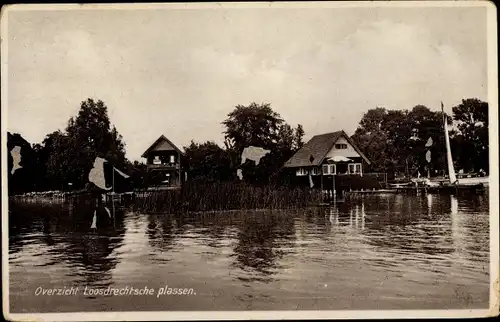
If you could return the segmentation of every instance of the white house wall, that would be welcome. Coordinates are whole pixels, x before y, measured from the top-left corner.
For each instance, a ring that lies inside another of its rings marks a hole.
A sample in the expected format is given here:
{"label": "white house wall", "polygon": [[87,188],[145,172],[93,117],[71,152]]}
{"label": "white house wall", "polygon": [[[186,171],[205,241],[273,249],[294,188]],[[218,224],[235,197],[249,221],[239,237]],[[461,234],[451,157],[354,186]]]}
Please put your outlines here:
{"label": "white house wall", "polygon": [[[330,158],[335,156],[354,157],[361,157],[359,154],[354,148],[344,137],[340,137],[335,143],[333,147],[328,153],[326,157],[326,158]],[[337,149],[335,148],[335,144],[345,144],[347,145],[347,149]]]}

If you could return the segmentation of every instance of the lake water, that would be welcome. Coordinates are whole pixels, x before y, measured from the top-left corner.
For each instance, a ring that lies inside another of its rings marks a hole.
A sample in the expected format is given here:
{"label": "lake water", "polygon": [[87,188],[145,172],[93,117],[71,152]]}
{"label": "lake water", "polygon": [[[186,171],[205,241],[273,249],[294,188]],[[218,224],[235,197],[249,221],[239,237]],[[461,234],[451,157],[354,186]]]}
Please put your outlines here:
{"label": "lake water", "polygon": [[[179,215],[137,213],[117,208],[115,227],[96,231],[90,231],[91,217],[82,214],[85,210],[65,205],[44,205],[12,204],[9,216],[10,308],[11,313],[32,312],[175,310],[324,310],[489,308],[489,199],[487,194],[466,196],[432,195],[406,196],[390,194],[366,197],[341,203],[332,208],[317,208],[289,211],[249,211]],[[89,291],[108,289],[153,289],[153,295],[90,295]],[[35,294],[51,288],[72,288],[79,288],[71,296]],[[186,295],[158,295],[159,288],[188,288]]]}

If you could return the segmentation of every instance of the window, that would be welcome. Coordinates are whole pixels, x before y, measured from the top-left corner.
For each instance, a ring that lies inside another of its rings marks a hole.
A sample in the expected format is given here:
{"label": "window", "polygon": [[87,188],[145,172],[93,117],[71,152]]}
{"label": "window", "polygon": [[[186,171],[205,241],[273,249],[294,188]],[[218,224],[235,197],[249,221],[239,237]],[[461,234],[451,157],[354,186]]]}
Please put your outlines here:
{"label": "window", "polygon": [[320,175],[321,173],[321,172],[320,168],[315,167],[315,168],[312,169],[312,175]]}
{"label": "window", "polygon": [[304,176],[308,174],[306,169],[302,168],[298,168],[296,171],[296,175],[299,176]]}
{"label": "window", "polygon": [[354,164],[349,164],[349,173],[352,174],[361,174],[362,172],[361,164],[359,163],[352,163]]}
{"label": "window", "polygon": [[347,149],[347,144],[335,144],[335,149]]}
{"label": "window", "polygon": [[337,174],[336,173],[336,165],[334,164],[326,164],[322,166],[324,176],[325,175]]}
{"label": "window", "polygon": [[162,163],[159,156],[155,156],[153,160],[153,164],[160,164]]}
{"label": "window", "polygon": [[170,155],[170,163],[175,163],[175,155]]}

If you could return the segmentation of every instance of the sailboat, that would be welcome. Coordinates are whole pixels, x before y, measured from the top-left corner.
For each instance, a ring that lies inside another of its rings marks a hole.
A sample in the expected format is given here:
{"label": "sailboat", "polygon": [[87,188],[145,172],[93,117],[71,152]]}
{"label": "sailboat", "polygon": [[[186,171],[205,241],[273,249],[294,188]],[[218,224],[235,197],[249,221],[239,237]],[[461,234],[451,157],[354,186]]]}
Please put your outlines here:
{"label": "sailboat", "polygon": [[447,154],[447,164],[448,168],[449,184],[457,187],[474,186],[483,185],[481,186],[487,187],[489,184],[489,177],[478,177],[462,178],[458,179],[454,168],[452,155],[451,151],[447,120],[446,116],[444,113],[444,106],[441,101],[441,108],[443,116],[444,131]]}

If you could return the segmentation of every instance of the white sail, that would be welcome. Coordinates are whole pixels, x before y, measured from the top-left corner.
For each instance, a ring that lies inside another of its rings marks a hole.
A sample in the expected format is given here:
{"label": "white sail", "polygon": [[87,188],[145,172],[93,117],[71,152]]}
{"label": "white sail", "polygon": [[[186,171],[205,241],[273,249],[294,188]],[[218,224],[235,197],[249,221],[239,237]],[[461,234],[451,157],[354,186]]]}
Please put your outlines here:
{"label": "white sail", "polygon": [[445,138],[447,153],[448,174],[449,174],[450,183],[453,184],[457,181],[455,171],[454,169],[452,156],[449,137],[447,119],[443,112],[444,122],[444,126]]}

